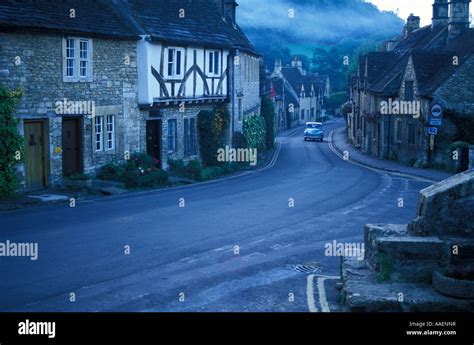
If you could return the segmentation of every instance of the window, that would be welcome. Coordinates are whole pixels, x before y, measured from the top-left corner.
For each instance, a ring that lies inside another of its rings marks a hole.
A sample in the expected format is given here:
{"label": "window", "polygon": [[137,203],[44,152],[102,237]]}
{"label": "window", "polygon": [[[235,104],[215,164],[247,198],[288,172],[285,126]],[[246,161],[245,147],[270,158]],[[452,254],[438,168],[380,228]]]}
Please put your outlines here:
{"label": "window", "polygon": [[404,95],[405,101],[413,101],[414,99],[414,82],[412,81],[405,81],[405,93]]}
{"label": "window", "polygon": [[238,100],[238,119],[240,123],[242,120],[243,115],[242,100],[240,97]]}
{"label": "window", "polygon": [[408,144],[413,145],[415,145],[415,125],[412,123],[410,123],[407,125],[408,129]]}
{"label": "window", "polygon": [[213,75],[215,76],[220,75],[220,52],[218,51],[209,51],[208,56],[208,73],[209,75]]}
{"label": "window", "polygon": [[115,149],[115,115],[108,115],[104,116],[94,116],[94,149],[96,152],[103,151],[109,151]]}
{"label": "window", "polygon": [[115,149],[115,116],[113,115],[107,115],[106,118],[106,150],[111,150]]}
{"label": "window", "polygon": [[66,42],[66,76],[69,77],[74,77],[75,75],[75,40],[73,39],[67,39]]}
{"label": "window", "polygon": [[76,38],[65,38],[64,53],[64,76],[67,81],[74,81],[83,80],[91,77],[92,73],[91,71],[92,41],[88,39]]}
{"label": "window", "polygon": [[94,121],[95,144],[95,151],[102,151],[103,149],[103,116],[95,116]]}
{"label": "window", "polygon": [[184,152],[185,156],[192,156],[197,155],[196,134],[196,120],[195,118],[191,118],[189,119],[184,119]]}
{"label": "window", "polygon": [[173,78],[179,78],[183,76],[182,70],[183,68],[183,54],[184,50],[183,49],[173,48],[169,48],[168,50],[167,65],[167,76]]}
{"label": "window", "polygon": [[403,123],[401,119],[397,119],[396,121],[396,125],[395,129],[396,133],[396,141],[401,143],[402,141],[403,143]]}
{"label": "window", "polygon": [[88,46],[89,44],[88,40],[80,40],[80,77],[87,77],[88,73],[89,59],[89,50]]}
{"label": "window", "polygon": [[177,120],[175,119],[171,119],[169,120],[168,121],[168,128],[167,135],[168,151],[172,152],[176,151],[177,147]]}

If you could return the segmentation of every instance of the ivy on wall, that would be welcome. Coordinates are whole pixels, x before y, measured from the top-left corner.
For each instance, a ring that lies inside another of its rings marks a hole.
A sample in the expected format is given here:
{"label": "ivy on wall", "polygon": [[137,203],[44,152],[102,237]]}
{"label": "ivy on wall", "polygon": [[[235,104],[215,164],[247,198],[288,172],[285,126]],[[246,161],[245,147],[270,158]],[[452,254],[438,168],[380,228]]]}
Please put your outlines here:
{"label": "ivy on wall", "polygon": [[224,146],[226,139],[225,137],[230,124],[230,115],[227,109],[221,106],[213,111],[201,111],[198,115],[198,119],[199,143],[202,159],[205,166],[215,166],[222,165],[222,162],[218,162],[217,157],[218,150]]}
{"label": "ivy on wall", "polygon": [[248,147],[252,149],[255,148],[259,151],[264,151],[266,148],[265,144],[266,138],[266,134],[265,121],[262,116],[247,116],[244,120],[243,129],[243,133],[247,139]]}
{"label": "ivy on wall", "polygon": [[18,121],[14,115],[14,111],[18,101],[22,94],[22,90],[9,91],[0,84],[0,198],[5,198],[11,196],[15,191],[18,185],[18,177],[16,171],[16,166],[23,160],[24,154],[24,142],[23,137],[19,134],[17,125]]}

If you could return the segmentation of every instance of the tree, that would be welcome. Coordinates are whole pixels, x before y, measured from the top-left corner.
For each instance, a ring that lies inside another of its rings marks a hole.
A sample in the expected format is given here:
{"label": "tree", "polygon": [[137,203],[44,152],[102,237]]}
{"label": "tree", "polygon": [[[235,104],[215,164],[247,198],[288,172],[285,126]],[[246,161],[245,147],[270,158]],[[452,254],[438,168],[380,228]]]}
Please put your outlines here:
{"label": "tree", "polygon": [[18,123],[14,115],[14,111],[16,107],[18,100],[22,95],[22,90],[9,91],[0,84],[0,198],[5,198],[11,196],[15,191],[18,185],[18,177],[16,171],[16,166],[23,160],[24,154],[24,142],[23,137],[19,134],[17,125]]}

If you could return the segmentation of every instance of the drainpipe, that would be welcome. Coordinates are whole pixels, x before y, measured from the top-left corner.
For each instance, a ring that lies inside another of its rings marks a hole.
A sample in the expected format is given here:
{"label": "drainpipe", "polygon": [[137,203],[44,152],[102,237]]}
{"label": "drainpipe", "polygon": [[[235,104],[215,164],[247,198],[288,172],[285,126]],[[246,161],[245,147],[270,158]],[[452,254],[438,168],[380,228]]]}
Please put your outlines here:
{"label": "drainpipe", "polygon": [[234,125],[235,117],[235,59],[237,51],[234,54],[231,59],[232,61],[230,62],[232,66],[231,71],[232,75],[231,80],[231,100],[232,112],[231,131],[231,147],[234,148],[234,131],[235,123]]}

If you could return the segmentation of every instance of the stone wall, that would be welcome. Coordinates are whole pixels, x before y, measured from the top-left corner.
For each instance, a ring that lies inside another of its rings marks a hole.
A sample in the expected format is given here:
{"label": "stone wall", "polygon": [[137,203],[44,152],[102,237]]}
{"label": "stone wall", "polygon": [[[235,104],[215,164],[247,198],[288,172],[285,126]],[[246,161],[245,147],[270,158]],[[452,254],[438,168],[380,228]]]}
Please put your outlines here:
{"label": "stone wall", "polygon": [[[234,61],[233,65],[234,75],[234,96],[233,108],[234,112],[232,112],[232,101],[229,105],[229,110],[231,114],[234,114],[234,132],[243,132],[243,120],[245,116],[260,114],[260,107],[261,101],[260,97],[259,64],[259,60],[255,57],[241,52]],[[239,119],[238,99],[242,99],[242,117]],[[232,98],[232,88],[231,90],[231,100]]]}
{"label": "stone wall", "polygon": [[[136,53],[136,42],[110,39],[92,38],[92,77],[90,81],[70,82],[63,82],[63,35],[47,33],[2,32],[0,36],[0,82],[10,89],[22,87],[25,92],[17,108],[17,116],[21,121],[19,128],[23,132],[23,121],[30,119],[45,119],[48,128],[49,136],[47,145],[49,158],[48,167],[49,174],[48,181],[50,185],[60,184],[62,179],[62,154],[58,151],[62,144],[61,132],[62,120],[55,112],[55,103],[65,98],[71,101],[94,101],[99,114],[115,115],[116,135],[115,149],[107,152],[96,152],[92,146],[93,128],[91,119],[85,117],[83,123],[83,164],[85,173],[93,173],[106,161],[122,159],[125,151],[140,151],[144,149],[144,122],[138,108],[137,92],[138,88]],[[130,63],[126,63],[126,57],[130,58]],[[20,168],[24,179],[24,169]]]}
{"label": "stone wall", "polygon": [[472,237],[474,233],[474,224],[472,220],[474,216],[474,171],[470,170],[460,174],[455,175],[447,179],[422,190],[417,211],[417,216],[408,226],[408,231],[412,234],[420,236],[434,235],[441,236],[459,236]]}

